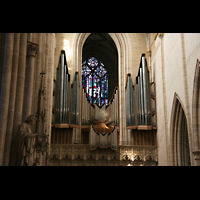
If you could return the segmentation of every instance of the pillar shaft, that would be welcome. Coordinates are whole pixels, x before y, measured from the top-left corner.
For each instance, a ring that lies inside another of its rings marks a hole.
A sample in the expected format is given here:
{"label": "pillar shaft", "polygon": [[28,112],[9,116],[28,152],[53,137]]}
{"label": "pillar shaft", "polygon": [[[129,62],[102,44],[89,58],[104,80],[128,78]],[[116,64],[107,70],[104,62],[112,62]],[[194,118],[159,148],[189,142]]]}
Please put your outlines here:
{"label": "pillar shaft", "polygon": [[3,165],[6,166],[10,165],[9,164],[10,152],[12,137],[13,123],[15,104],[16,90],[17,80],[18,68],[19,50],[20,37],[20,33],[15,33],[14,40],[13,54],[12,71],[11,79],[10,94],[9,105],[8,116],[7,127],[5,144],[4,155],[4,161]]}
{"label": "pillar shaft", "polygon": [[[55,37],[55,33],[51,33],[50,36],[50,46],[49,50],[50,48],[49,56],[50,54],[49,59],[49,69],[48,86],[48,90],[47,94],[49,94],[48,99],[49,97],[49,108],[48,117],[49,115],[48,124],[48,128],[47,128],[49,136],[49,145],[51,142],[51,125],[52,109],[52,105],[53,101],[52,103],[53,87],[53,83],[54,67],[54,47]],[[50,145],[48,151],[50,154]]]}
{"label": "pillar shaft", "polygon": [[[50,72],[50,61],[49,63],[50,55],[50,33],[46,33],[46,44],[45,61],[45,74],[44,83],[46,84],[44,84],[46,88],[46,96],[45,96],[46,98],[44,108],[46,112],[45,121],[45,128],[47,128],[47,134],[49,134],[48,125],[50,117],[49,114],[49,91],[48,80]],[[43,163],[42,161],[43,165],[46,165],[46,161],[45,161],[44,157],[46,157],[46,152],[44,152]]]}
{"label": "pillar shaft", "polygon": [[36,110],[32,110],[32,101],[33,93],[34,77],[35,59],[36,54],[39,49],[39,45],[31,42],[27,42],[27,65],[26,72],[25,89],[24,107],[24,113],[23,117],[24,121],[26,120],[28,116],[32,114],[33,111],[35,114]]}
{"label": "pillar shaft", "polygon": [[10,91],[11,78],[12,64],[13,49],[14,37],[14,33],[7,33],[6,32],[5,37],[4,55],[3,64],[2,78],[1,87],[0,106],[0,166],[4,165],[3,164],[4,151],[5,141],[6,132],[7,124],[7,120],[9,103]]}
{"label": "pillar shaft", "polygon": [[17,83],[16,93],[15,106],[14,119],[13,124],[13,128],[12,143],[11,148],[10,165],[15,165],[17,164],[16,155],[16,138],[17,130],[19,126],[22,122],[23,105],[24,93],[25,78],[26,66],[26,59],[27,41],[27,33],[21,33],[20,36],[19,56],[18,68]]}

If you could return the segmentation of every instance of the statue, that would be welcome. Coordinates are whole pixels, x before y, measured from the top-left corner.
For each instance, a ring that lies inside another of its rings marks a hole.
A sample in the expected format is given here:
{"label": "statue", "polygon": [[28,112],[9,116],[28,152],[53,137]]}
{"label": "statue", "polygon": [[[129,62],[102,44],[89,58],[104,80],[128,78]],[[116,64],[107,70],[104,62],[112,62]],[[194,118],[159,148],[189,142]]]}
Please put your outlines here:
{"label": "statue", "polygon": [[36,138],[40,135],[37,133],[33,134],[33,125],[36,123],[37,119],[36,115],[31,115],[26,119],[25,123],[23,123],[19,126],[17,134],[17,155],[18,165],[21,166],[33,166],[35,162],[36,158],[36,149],[35,151]]}

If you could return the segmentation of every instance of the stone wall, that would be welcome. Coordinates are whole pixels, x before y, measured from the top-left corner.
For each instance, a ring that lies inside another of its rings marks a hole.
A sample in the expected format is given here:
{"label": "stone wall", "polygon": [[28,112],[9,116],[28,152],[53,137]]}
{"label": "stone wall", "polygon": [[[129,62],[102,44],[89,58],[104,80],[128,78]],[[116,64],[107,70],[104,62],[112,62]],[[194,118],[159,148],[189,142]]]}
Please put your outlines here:
{"label": "stone wall", "polygon": [[184,111],[186,114],[188,129],[191,163],[193,166],[193,156],[192,152],[199,147],[195,144],[195,137],[193,133],[192,126],[192,104],[194,81],[195,72],[197,60],[200,55],[200,33],[165,33],[163,38],[161,40],[158,36],[154,42],[153,40],[152,49],[152,57],[151,61],[152,69],[152,75],[153,79],[156,83],[157,111],[157,119],[158,127],[157,131],[158,153],[158,165],[171,165],[171,147],[172,149],[171,142],[172,135],[171,128],[171,118],[173,102],[175,94],[176,93],[181,101],[183,106]]}

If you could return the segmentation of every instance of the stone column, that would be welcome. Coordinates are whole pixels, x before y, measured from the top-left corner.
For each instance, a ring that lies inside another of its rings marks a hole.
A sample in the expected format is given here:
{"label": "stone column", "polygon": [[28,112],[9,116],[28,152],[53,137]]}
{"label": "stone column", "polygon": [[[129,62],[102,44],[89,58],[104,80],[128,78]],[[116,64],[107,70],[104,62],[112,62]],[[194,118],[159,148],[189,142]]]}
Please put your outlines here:
{"label": "stone column", "polygon": [[[51,33],[51,39],[50,56],[51,60],[50,65],[50,71],[49,84],[50,88],[49,91],[50,95],[49,99],[50,103],[49,108],[50,109],[49,114],[50,118],[49,119],[49,134],[48,132],[49,136],[49,145],[51,142],[51,122],[52,110],[52,106],[53,100],[52,102],[53,88],[54,70],[54,53],[55,37],[55,33]],[[50,156],[50,144],[49,146],[49,149],[48,150]]]}
{"label": "stone column", "polygon": [[42,33],[38,33],[38,40],[37,40],[39,47],[39,52],[37,53],[37,57],[34,59],[36,59],[35,62],[35,73],[34,84],[35,88],[34,86],[33,97],[32,102],[33,106],[32,106],[35,111],[38,110],[39,104],[38,106],[39,93],[41,77],[41,74],[40,74],[42,71],[41,67],[42,65],[41,66],[42,52]]}
{"label": "stone column", "polygon": [[3,165],[6,166],[10,165],[9,164],[10,152],[12,138],[13,124],[14,115],[15,105],[16,90],[17,80],[18,68],[19,50],[20,37],[20,33],[15,33],[14,40],[13,54],[12,71],[10,91],[9,107],[8,114],[8,118],[6,135],[4,155],[4,161]]}
{"label": "stone column", "polygon": [[27,33],[21,33],[20,36],[19,56],[18,69],[17,82],[16,91],[15,108],[14,115],[13,126],[12,143],[11,148],[10,165],[16,165],[16,142],[15,144],[17,130],[19,126],[22,122],[23,103],[24,95],[25,76],[26,64],[26,58],[27,40]]}
{"label": "stone column", "polygon": [[[46,96],[47,100],[46,119],[47,134],[49,135],[49,139],[48,143],[50,144],[51,130],[51,126],[52,108],[52,103],[53,85],[53,79],[54,69],[53,71],[54,63],[54,58],[53,60],[54,54],[52,53],[54,53],[53,49],[54,45],[54,40],[55,34],[53,33],[49,33],[51,34],[47,34],[47,40],[48,46],[47,53],[48,59],[46,65],[47,63],[46,74],[46,81],[47,87]],[[50,146],[48,146],[48,153],[50,153]],[[46,163],[47,165],[49,164],[47,163]]]}
{"label": "stone column", "polygon": [[6,33],[5,36],[4,55],[3,63],[2,78],[1,86],[0,103],[0,166],[4,165],[3,164],[4,151],[5,141],[6,132],[7,124],[7,120],[9,104],[10,90],[11,79],[12,65],[13,48],[14,38],[14,33]]}
{"label": "stone column", "polygon": [[24,107],[24,113],[23,117],[24,121],[26,120],[29,115],[36,112],[36,109],[34,112],[32,109],[32,103],[33,89],[34,77],[35,59],[36,54],[39,49],[39,45],[28,41],[27,44],[27,64],[26,73],[25,90]]}
{"label": "stone column", "polygon": [[[49,112],[49,100],[48,96],[49,96],[48,80],[50,67],[49,64],[49,59],[50,55],[49,51],[50,47],[50,33],[46,33],[45,54],[45,69],[44,86],[46,89],[46,100],[44,106],[45,112],[46,110],[45,121],[45,129],[46,127],[48,132],[48,128],[49,114],[48,116]],[[43,154],[42,163],[41,161],[42,165],[42,166],[46,165],[46,152],[43,153]]]}

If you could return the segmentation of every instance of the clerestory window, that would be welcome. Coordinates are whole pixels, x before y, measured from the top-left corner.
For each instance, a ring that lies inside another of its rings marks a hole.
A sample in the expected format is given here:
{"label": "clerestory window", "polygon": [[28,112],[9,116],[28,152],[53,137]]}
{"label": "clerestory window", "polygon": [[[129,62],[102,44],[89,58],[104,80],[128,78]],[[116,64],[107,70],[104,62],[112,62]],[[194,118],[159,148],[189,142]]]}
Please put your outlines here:
{"label": "clerestory window", "polygon": [[94,57],[92,57],[86,61],[85,60],[82,64],[82,87],[84,86],[86,90],[88,98],[89,98],[90,102],[90,103],[94,104],[96,103],[100,106],[105,103],[106,104],[108,104],[108,76],[107,71],[104,67],[104,64],[100,61],[99,61]]}

